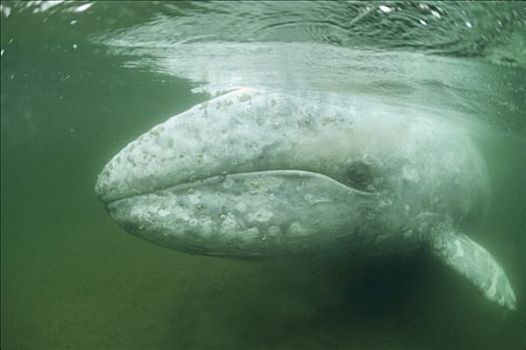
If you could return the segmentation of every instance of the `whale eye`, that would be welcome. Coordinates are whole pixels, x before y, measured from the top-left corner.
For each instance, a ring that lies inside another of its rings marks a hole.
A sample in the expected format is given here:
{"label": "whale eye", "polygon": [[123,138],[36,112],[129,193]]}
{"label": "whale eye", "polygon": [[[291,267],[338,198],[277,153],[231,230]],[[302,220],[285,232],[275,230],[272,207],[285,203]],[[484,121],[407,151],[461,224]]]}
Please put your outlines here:
{"label": "whale eye", "polygon": [[357,161],[352,163],[351,163],[347,170],[346,175],[347,181],[350,186],[358,190],[368,192],[374,192],[375,190],[373,183],[374,179],[373,172],[370,165],[362,161]]}

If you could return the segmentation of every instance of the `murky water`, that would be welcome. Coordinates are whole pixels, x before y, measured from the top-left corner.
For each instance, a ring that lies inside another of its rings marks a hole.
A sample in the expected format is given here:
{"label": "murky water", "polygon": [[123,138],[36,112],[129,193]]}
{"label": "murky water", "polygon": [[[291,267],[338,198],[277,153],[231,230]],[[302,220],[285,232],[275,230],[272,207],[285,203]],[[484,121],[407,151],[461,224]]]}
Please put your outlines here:
{"label": "murky water", "polygon": [[[1,349],[86,349],[145,348],[158,349],[522,349],[526,348],[526,6],[520,2],[448,3],[223,2],[171,3],[49,2],[33,1],[26,3],[1,2]],[[321,260],[269,262],[247,262],[187,255],[157,247],[127,234],[117,227],[96,199],[93,188],[99,171],[115,152],[154,125],[214,95],[242,85],[342,101],[352,95],[425,110],[469,130],[488,163],[492,184],[492,203],[487,215],[466,230],[468,234],[489,249],[503,265],[517,294],[519,311],[507,312],[485,300],[468,282],[427,256],[343,257]]]}

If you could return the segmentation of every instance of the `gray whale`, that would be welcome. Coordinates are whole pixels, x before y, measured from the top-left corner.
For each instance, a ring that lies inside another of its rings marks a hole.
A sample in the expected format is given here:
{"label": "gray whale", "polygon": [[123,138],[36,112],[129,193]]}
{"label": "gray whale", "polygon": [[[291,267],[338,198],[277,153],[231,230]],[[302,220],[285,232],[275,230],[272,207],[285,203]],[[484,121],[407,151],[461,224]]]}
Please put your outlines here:
{"label": "gray whale", "polygon": [[425,247],[436,257],[464,276],[489,299],[509,309],[516,309],[516,298],[503,269],[484,248],[459,231],[463,222],[482,213],[490,197],[489,181],[484,161],[470,139],[463,131],[440,120],[409,114],[395,107],[352,101],[342,104],[263,90],[241,88],[198,105],[156,126],[126,146],[103,168],[96,185],[96,192],[110,214],[126,231],[162,246],[194,254],[240,258],[272,258],[342,250],[349,254],[410,251]]}

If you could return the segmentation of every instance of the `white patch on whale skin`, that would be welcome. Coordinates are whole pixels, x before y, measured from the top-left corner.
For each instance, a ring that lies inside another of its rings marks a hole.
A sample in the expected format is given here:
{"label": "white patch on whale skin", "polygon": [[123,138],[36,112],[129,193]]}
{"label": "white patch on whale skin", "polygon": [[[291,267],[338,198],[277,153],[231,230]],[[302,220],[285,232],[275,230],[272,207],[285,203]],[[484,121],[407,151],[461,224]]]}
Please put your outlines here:
{"label": "white patch on whale skin", "polygon": [[273,213],[269,211],[264,210],[260,210],[255,213],[248,214],[247,217],[248,220],[254,222],[252,221],[260,222],[264,222],[268,221],[273,217]]}
{"label": "white patch on whale skin", "polygon": [[494,275],[490,286],[486,292],[486,294],[489,298],[493,298],[495,295],[497,291],[497,284],[499,275],[496,272]]}
{"label": "white patch on whale skin", "polygon": [[292,236],[303,236],[308,234],[308,230],[305,229],[300,223],[296,222],[293,222],[289,227],[287,231],[287,234],[289,234]]}
{"label": "white patch on whale skin", "polygon": [[247,205],[245,203],[241,202],[239,202],[236,206],[235,208],[241,213],[245,212],[246,208],[247,210]]}
{"label": "white patch on whale skin", "polygon": [[279,235],[281,233],[281,229],[277,226],[273,225],[268,228],[268,234],[270,237],[274,237]]}
{"label": "white patch on whale skin", "polygon": [[465,253],[463,249],[459,240],[455,240],[456,249],[456,254],[461,257],[462,257],[466,254]]}
{"label": "white patch on whale skin", "polygon": [[420,181],[420,177],[418,172],[415,168],[407,166],[404,166],[402,170],[402,178],[407,181],[410,182],[418,183]]}

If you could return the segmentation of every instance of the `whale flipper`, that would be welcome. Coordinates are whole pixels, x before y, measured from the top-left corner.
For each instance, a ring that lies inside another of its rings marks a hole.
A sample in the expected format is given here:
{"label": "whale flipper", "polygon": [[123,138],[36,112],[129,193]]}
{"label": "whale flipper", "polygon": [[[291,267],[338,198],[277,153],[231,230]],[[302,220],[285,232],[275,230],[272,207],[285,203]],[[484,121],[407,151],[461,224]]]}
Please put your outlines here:
{"label": "whale flipper", "polygon": [[488,251],[465,235],[445,228],[450,225],[444,225],[441,230],[437,230],[436,234],[432,235],[431,248],[433,255],[437,257],[453,269],[468,279],[476,287],[483,292],[488,299],[512,310],[517,310],[517,305],[516,298],[510,283],[502,268]]}

